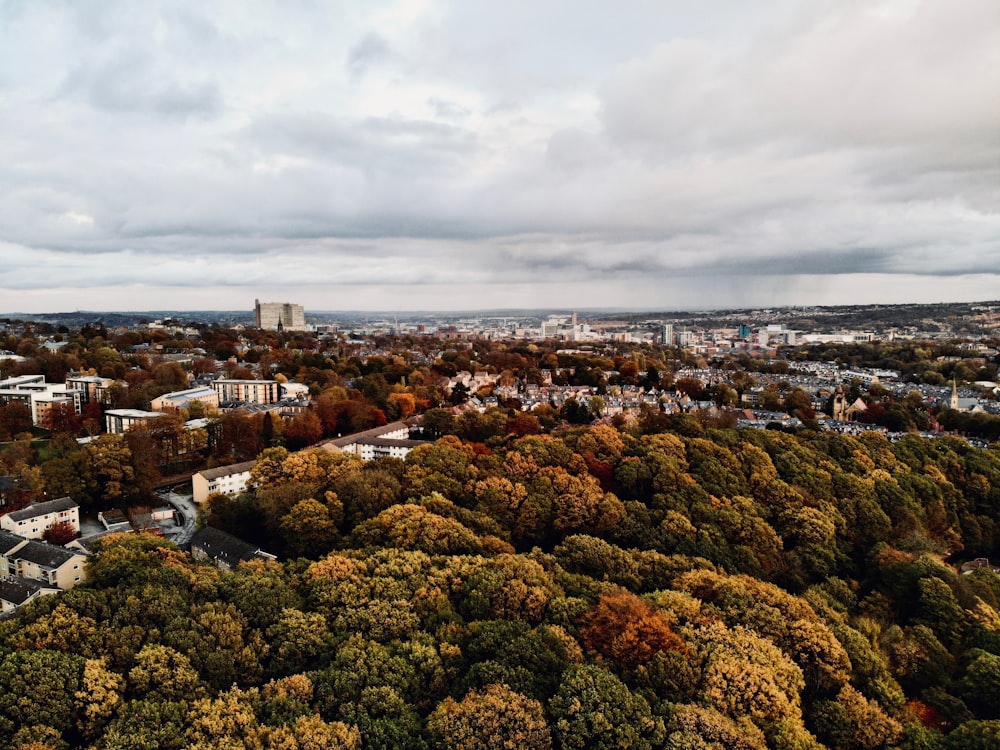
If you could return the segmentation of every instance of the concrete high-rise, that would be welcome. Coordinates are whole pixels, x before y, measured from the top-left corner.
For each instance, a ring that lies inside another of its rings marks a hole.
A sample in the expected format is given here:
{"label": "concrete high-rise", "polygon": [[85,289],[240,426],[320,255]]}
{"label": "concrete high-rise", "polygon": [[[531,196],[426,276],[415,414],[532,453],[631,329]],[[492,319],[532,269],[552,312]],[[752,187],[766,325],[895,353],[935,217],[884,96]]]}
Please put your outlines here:
{"label": "concrete high-rise", "polygon": [[304,308],[300,305],[288,303],[262,303],[255,299],[255,324],[257,328],[265,330],[305,330]]}

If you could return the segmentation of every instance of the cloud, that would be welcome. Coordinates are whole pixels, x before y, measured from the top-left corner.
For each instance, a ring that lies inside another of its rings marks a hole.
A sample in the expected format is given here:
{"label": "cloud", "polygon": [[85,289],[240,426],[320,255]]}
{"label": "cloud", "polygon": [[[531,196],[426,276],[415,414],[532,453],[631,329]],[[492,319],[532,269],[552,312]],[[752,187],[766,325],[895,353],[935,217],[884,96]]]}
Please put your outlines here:
{"label": "cloud", "polygon": [[0,148],[0,284],[4,300],[62,285],[78,296],[116,283],[163,307],[182,290],[204,289],[207,303],[228,288],[264,298],[269,290],[322,284],[379,308],[379,293],[451,308],[463,300],[587,300],[604,295],[615,304],[686,300],[790,299],[795,289],[814,297],[820,281],[846,301],[890,288],[869,280],[890,279],[915,295],[979,293],[1000,266],[1000,128],[1000,10],[993,0],[963,0],[960,13],[947,0],[843,0],[685,3],[677,0],[612,9],[557,0],[539,5],[391,0],[337,7],[305,0],[252,0],[240,8],[192,2],[108,2],[97,15],[84,6],[42,0],[0,6],[0,94],[9,112]]}
{"label": "cloud", "polygon": [[348,50],[346,62],[346,66],[352,78],[360,78],[370,66],[393,60],[393,54],[386,40],[375,32],[369,32],[357,43]]}

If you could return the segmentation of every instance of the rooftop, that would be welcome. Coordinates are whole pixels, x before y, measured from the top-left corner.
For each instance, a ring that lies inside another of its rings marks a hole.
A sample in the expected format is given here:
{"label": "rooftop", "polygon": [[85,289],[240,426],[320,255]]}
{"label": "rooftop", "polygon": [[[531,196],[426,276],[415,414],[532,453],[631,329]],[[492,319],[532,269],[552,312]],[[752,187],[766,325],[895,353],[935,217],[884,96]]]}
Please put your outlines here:
{"label": "rooftop", "polygon": [[10,512],[8,516],[15,522],[64,511],[79,507],[77,503],[68,497],[64,497],[48,501],[37,503],[33,503],[20,510]]}
{"label": "rooftop", "polygon": [[39,582],[15,576],[0,576],[0,599],[8,602],[16,606],[20,606],[26,602],[39,591],[49,588]]}
{"label": "rooftop", "polygon": [[210,526],[206,526],[195,534],[191,541],[192,550],[199,549],[211,558],[226,565],[234,570],[240,562],[260,556],[271,557],[266,553],[262,553],[259,548],[225,532]]}
{"label": "rooftop", "polygon": [[369,442],[373,439],[380,438],[386,434],[402,430],[409,430],[409,425],[401,421],[397,421],[385,425],[361,432],[355,433],[330,441],[326,441],[325,445],[332,445],[339,448],[354,444],[361,442]]}
{"label": "rooftop", "polygon": [[209,480],[246,472],[251,470],[257,461],[254,460],[245,462],[203,470],[197,473],[205,479]]}
{"label": "rooftop", "polygon": [[4,555],[17,547],[27,541],[25,538],[4,530],[0,530],[0,555]]}
{"label": "rooftop", "polygon": [[75,557],[82,554],[62,547],[32,540],[16,551],[13,556],[20,560],[25,560],[50,569],[56,569],[68,562]]}

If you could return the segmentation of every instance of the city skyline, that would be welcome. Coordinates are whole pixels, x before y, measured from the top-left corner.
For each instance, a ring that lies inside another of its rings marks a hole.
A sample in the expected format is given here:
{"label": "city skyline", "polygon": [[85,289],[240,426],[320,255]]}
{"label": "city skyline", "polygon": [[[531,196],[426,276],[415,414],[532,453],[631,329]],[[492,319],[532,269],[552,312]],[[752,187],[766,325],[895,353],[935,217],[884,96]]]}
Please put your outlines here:
{"label": "city skyline", "polygon": [[0,140],[0,311],[245,309],[253,299],[291,299],[311,310],[452,310],[552,308],[709,309],[774,305],[950,302],[994,299],[1000,286],[1000,109],[994,93],[1000,69],[1000,8],[993,0],[733,3],[636,3],[602,10],[554,0],[530,6],[405,0],[346,5],[258,2],[238,10],[216,3],[107,2],[99,14],[85,6],[44,1],[0,6],[0,104],[8,116]]}

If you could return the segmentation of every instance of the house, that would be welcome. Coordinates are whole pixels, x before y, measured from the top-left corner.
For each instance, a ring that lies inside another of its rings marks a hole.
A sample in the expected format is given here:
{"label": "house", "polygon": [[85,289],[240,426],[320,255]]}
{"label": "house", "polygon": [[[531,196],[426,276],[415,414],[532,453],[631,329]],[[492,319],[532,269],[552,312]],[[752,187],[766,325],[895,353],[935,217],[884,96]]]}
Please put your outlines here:
{"label": "house", "polygon": [[50,594],[58,593],[59,589],[54,587],[48,586],[40,582],[15,576],[0,576],[0,615],[7,615],[37,597]]}
{"label": "house", "polygon": [[41,582],[47,586],[62,589],[70,589],[85,578],[85,563],[87,556],[84,552],[25,538],[0,529],[0,576],[15,576]]}
{"label": "house", "polygon": [[67,496],[54,500],[31,504],[20,510],[10,512],[0,517],[0,528],[28,539],[42,539],[46,530],[59,523],[68,523],[78,535],[80,531],[79,505]]}
{"label": "house", "polygon": [[8,555],[24,544],[27,540],[24,538],[11,533],[4,530],[0,530],[0,576],[10,576],[13,572],[13,568],[11,568]]}
{"label": "house", "polygon": [[199,504],[205,502],[210,494],[217,493],[228,495],[235,495],[246,491],[250,477],[250,472],[257,461],[247,461],[242,463],[202,470],[192,475],[193,501]]}
{"label": "house", "polygon": [[241,562],[256,559],[275,560],[276,556],[263,551],[259,548],[234,536],[213,527],[206,527],[195,533],[191,541],[191,553],[195,560],[212,560],[217,567],[223,570],[235,570]]}
{"label": "house", "polygon": [[[404,459],[408,453],[416,447],[427,443],[427,440],[373,437],[367,438],[356,438],[346,447],[339,450],[357,455],[363,460],[368,461],[383,457],[392,457]],[[332,441],[323,446],[329,450],[337,450],[337,441]]]}

